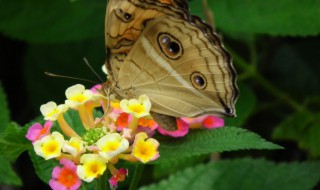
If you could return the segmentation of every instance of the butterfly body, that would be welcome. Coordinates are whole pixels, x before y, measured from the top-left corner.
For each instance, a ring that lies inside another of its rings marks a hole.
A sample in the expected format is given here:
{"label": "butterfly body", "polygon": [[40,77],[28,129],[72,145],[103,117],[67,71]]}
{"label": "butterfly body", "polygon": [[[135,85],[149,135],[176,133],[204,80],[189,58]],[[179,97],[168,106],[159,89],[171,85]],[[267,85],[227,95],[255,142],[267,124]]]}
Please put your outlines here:
{"label": "butterfly body", "polygon": [[[236,73],[233,67],[229,53],[225,50],[218,36],[213,32],[211,27],[201,21],[198,17],[190,16],[186,10],[187,4],[184,0],[163,1],[159,0],[155,2],[138,0],[111,0],[107,10],[106,27],[116,27],[116,29],[106,29],[106,45],[109,53],[106,66],[111,76],[109,81],[112,92],[121,98],[136,98],[142,95],[147,95],[152,103],[152,111],[158,120],[168,120],[162,124],[167,125],[169,129],[172,124],[172,118],[179,117],[193,117],[205,114],[210,114],[230,116],[235,116],[235,110],[234,105],[238,95],[238,90],[236,84]],[[125,13],[131,14],[130,21],[126,22],[122,18]],[[121,12],[120,17],[116,12]]]}

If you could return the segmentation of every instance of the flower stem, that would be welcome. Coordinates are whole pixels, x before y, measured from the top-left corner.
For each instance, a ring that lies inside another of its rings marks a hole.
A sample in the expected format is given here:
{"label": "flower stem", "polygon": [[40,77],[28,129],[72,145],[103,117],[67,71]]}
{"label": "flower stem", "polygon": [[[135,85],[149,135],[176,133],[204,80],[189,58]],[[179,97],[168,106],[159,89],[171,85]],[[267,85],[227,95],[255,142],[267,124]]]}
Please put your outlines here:
{"label": "flower stem", "polygon": [[108,173],[106,170],[102,176],[101,175],[97,182],[97,190],[109,190],[108,179]]}
{"label": "flower stem", "polygon": [[133,175],[133,178],[130,185],[129,190],[136,190],[138,186],[138,184],[142,176],[145,165],[143,164],[137,164]]}
{"label": "flower stem", "polygon": [[81,120],[86,130],[87,130],[91,128],[93,128],[94,121],[93,112],[93,107],[84,105],[80,105],[78,109],[78,110],[80,117]]}
{"label": "flower stem", "polygon": [[58,117],[57,120],[61,130],[62,130],[63,133],[69,137],[76,137],[80,138],[80,137],[69,125],[65,120],[63,116],[64,115],[62,115]]}

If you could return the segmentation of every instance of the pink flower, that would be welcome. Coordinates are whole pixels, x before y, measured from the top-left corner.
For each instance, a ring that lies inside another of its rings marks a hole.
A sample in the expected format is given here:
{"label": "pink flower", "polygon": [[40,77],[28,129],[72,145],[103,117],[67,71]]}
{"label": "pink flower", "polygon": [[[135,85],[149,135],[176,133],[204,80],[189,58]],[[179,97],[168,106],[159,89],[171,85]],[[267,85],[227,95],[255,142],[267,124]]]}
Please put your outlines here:
{"label": "pink flower", "polygon": [[26,135],[26,138],[31,141],[34,142],[41,139],[43,137],[49,134],[53,124],[52,121],[48,120],[44,125],[42,128],[42,125],[40,123],[36,123],[30,127]]}
{"label": "pink flower", "polygon": [[210,115],[208,116],[202,121],[202,125],[206,128],[211,129],[221,127],[225,126],[224,125],[224,121],[223,119],[216,116]]}
{"label": "pink flower", "polygon": [[203,128],[203,127],[208,129],[212,129],[224,126],[224,121],[223,119],[213,115],[203,115],[203,116],[192,118],[180,118],[184,121],[189,124],[189,128]]}
{"label": "pink flower", "polygon": [[53,169],[52,174],[52,178],[49,182],[50,187],[54,190],[78,190],[81,185],[81,181],[76,173],[77,167],[73,162],[65,158],[60,160],[60,164],[64,166],[61,168],[58,166]]}
{"label": "pink flower", "polygon": [[119,168],[121,169],[115,171],[114,173],[113,171],[113,175],[109,180],[110,185],[114,186],[112,187],[117,187],[119,181],[122,182],[124,181],[126,176],[127,176],[128,171],[126,169],[122,168]]}
{"label": "pink flower", "polygon": [[102,86],[101,84],[96,84],[98,85],[94,85],[90,90],[95,94],[100,93],[99,91],[101,90]]}
{"label": "pink flower", "polygon": [[175,137],[182,137],[186,135],[188,133],[189,129],[189,124],[183,120],[182,119],[178,119],[177,122],[177,128],[179,128],[175,131],[168,131],[164,129],[160,126],[157,128],[159,133],[162,133],[160,134],[165,135]]}
{"label": "pink flower", "polygon": [[116,122],[117,128],[118,131],[122,131],[122,129],[128,127],[130,122],[131,122],[132,118],[132,115],[131,115],[127,113],[123,112],[124,113],[120,113],[119,117],[118,117]]}

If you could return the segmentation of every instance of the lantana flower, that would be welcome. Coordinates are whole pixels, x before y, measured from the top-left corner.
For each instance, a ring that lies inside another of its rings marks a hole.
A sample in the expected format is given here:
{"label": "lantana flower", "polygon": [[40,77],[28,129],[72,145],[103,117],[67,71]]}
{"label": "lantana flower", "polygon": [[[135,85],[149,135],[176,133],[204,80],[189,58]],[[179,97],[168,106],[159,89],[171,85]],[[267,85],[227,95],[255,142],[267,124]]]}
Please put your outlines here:
{"label": "lantana flower", "polygon": [[142,132],[137,134],[136,133],[135,139],[133,144],[132,155],[140,161],[144,163],[155,160],[156,159],[159,157],[158,146],[159,148],[159,142],[156,140],[152,138],[149,138],[148,140],[148,136],[146,133]]}
{"label": "lantana flower", "polygon": [[36,123],[29,128],[27,134],[26,133],[26,138],[31,141],[34,142],[41,139],[43,137],[50,134],[50,129],[51,131],[52,125],[53,123],[49,120],[48,122],[47,120],[43,127],[42,126],[40,123]]}
{"label": "lantana flower", "polygon": [[67,111],[68,107],[67,106],[63,104],[57,105],[55,102],[51,101],[47,103],[40,106],[40,110],[42,114],[43,115],[45,120],[47,120],[56,121],[60,115]]}
{"label": "lantana flower", "polygon": [[125,112],[133,115],[134,117],[139,118],[149,115],[149,114],[151,107],[151,103],[149,99],[146,95],[141,95],[138,100],[136,99],[132,99],[128,100],[124,99],[120,101],[120,105],[121,109]]}
{"label": "lantana flower", "polygon": [[114,186],[112,187],[116,188],[118,184],[118,182],[123,182],[125,179],[128,173],[128,170],[123,168],[121,168],[118,170],[111,165],[109,168],[112,175],[112,177],[108,180],[111,186]]}
{"label": "lantana flower", "polygon": [[213,115],[209,115],[207,116],[203,119],[202,124],[205,128],[211,129],[221,127],[225,126],[224,125],[224,119],[221,118]]}
{"label": "lantana flower", "polygon": [[130,122],[132,121],[132,115],[131,115],[127,113],[123,112],[122,114],[121,112],[117,118],[116,122],[117,128],[118,131],[122,131],[122,129],[128,127]]}
{"label": "lantana flower", "polygon": [[98,154],[84,154],[83,156],[82,154],[80,161],[83,164],[77,166],[77,173],[79,177],[83,180],[87,182],[91,182],[94,179],[102,175],[106,169],[107,168],[106,164],[107,162],[108,161]]}
{"label": "lantana flower", "polygon": [[189,128],[189,124],[183,120],[182,119],[178,119],[177,122],[177,130],[173,131],[169,131],[162,128],[161,127],[161,126],[157,128],[158,132],[162,134],[163,135],[165,135],[175,137],[182,137],[186,135],[187,133],[188,135]]}
{"label": "lantana flower", "polygon": [[52,178],[49,182],[50,187],[54,190],[76,190],[80,187],[82,183],[76,172],[77,168],[77,166],[71,161],[67,159],[64,158],[60,160],[60,164],[63,166],[62,168],[58,166],[53,169],[52,174]]}
{"label": "lantana flower", "polygon": [[83,104],[90,100],[93,96],[93,92],[89,90],[86,90],[84,86],[80,84],[76,84],[68,88],[65,93],[67,99],[65,102],[65,104],[74,109],[77,109],[79,105]]}
{"label": "lantana flower", "polygon": [[93,111],[94,107],[96,107],[100,106],[100,102],[99,102],[95,99],[94,98],[94,93],[90,90],[86,90],[84,86],[80,84],[76,84],[76,85],[70,87],[66,90],[65,94],[67,98],[67,100],[65,100],[65,104],[69,106],[71,108],[78,111],[80,116],[80,118],[84,126],[87,130],[94,127],[94,122]]}
{"label": "lantana flower", "polygon": [[108,160],[112,159],[112,158],[121,153],[127,150],[129,146],[129,144],[128,140],[124,138],[118,133],[110,133],[108,134],[107,134],[96,142],[96,143],[99,148],[99,154],[104,158]]}
{"label": "lantana flower", "polygon": [[204,115],[194,118],[181,118],[181,119],[189,124],[189,128],[201,128],[203,127],[208,129],[212,129],[224,126],[224,119],[221,118],[213,115]]}
{"label": "lantana flower", "polygon": [[48,135],[44,137],[39,140],[34,142],[34,147],[36,154],[46,159],[47,160],[53,158],[59,157],[61,154],[61,150],[64,142],[64,138],[61,133],[55,132],[54,132],[50,135]]}
{"label": "lantana flower", "polygon": [[68,110],[68,108],[66,105],[62,104],[57,106],[58,105],[54,102],[51,101],[47,103],[42,105],[41,104],[40,110],[45,120],[55,121],[57,120],[61,129],[63,132],[65,134],[70,137],[79,137],[77,133],[71,128],[65,120],[62,114]]}
{"label": "lantana flower", "polygon": [[85,152],[85,150],[84,143],[82,139],[76,137],[72,137],[70,140],[65,142],[62,148],[63,152],[65,152],[69,153],[74,157],[76,157],[81,154]]}

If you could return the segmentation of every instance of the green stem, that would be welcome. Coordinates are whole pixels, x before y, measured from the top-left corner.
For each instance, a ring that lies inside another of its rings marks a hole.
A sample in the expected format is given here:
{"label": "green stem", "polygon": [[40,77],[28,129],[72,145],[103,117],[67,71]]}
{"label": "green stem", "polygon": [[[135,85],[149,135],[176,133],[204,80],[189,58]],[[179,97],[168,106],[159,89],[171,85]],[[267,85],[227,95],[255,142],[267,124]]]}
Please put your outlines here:
{"label": "green stem", "polygon": [[133,175],[133,178],[130,185],[129,190],[136,190],[138,186],[138,184],[142,176],[145,165],[143,164],[137,164]]}
{"label": "green stem", "polygon": [[247,75],[248,75],[256,81],[267,91],[275,97],[279,99],[284,102],[285,102],[295,110],[300,111],[306,109],[294,100],[287,94],[279,89],[271,83],[258,72],[255,65],[251,65],[236,53],[229,48],[228,49],[232,55],[237,65],[240,69],[244,70]]}
{"label": "green stem", "polygon": [[100,177],[97,182],[97,190],[107,190],[109,189],[108,180],[108,171],[105,171],[103,175],[101,176]]}

